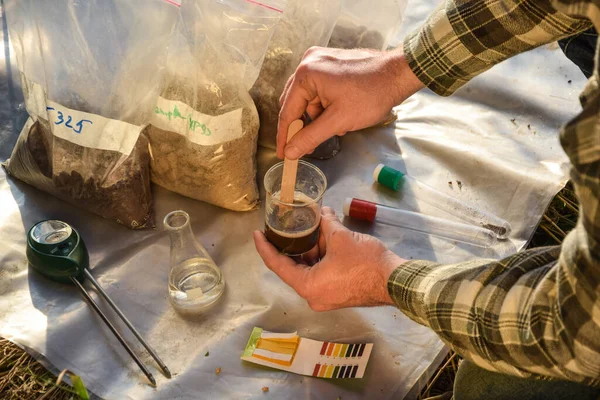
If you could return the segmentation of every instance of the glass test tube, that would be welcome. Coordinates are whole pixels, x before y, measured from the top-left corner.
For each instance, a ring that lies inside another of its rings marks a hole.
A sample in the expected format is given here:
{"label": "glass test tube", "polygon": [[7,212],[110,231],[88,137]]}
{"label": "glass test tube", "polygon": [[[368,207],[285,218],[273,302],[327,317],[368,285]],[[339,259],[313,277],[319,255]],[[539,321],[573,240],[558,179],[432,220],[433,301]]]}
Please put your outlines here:
{"label": "glass test tube", "polygon": [[348,217],[391,225],[416,231],[452,240],[458,241],[482,247],[489,247],[496,241],[496,235],[491,231],[477,226],[469,225],[440,218],[395,208],[363,200],[352,198],[347,198],[344,203],[343,210],[343,214]]}
{"label": "glass test tube", "polygon": [[480,209],[468,203],[448,195],[420,182],[414,178],[398,171],[383,164],[379,164],[375,170],[373,176],[374,180],[382,184],[395,190],[400,190],[405,194],[423,201],[428,204],[440,210],[447,212],[456,217],[466,221],[490,230],[500,239],[507,239],[511,231],[511,226],[507,221]]}

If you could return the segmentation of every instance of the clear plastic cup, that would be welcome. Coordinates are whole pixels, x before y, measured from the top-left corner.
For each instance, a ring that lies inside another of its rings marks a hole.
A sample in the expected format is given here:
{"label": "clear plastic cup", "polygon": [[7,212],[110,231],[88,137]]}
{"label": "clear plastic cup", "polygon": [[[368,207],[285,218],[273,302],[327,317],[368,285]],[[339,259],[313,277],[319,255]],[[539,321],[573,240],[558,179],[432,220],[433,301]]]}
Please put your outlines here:
{"label": "clear plastic cup", "polygon": [[321,170],[312,164],[301,160],[299,162],[293,204],[285,203],[280,200],[281,185],[283,169],[283,161],[275,165],[265,174],[264,182],[266,193],[265,224],[265,234],[268,240],[281,252],[290,256],[299,256],[311,250],[317,243],[319,235],[319,228],[323,195],[327,187],[327,179]]}

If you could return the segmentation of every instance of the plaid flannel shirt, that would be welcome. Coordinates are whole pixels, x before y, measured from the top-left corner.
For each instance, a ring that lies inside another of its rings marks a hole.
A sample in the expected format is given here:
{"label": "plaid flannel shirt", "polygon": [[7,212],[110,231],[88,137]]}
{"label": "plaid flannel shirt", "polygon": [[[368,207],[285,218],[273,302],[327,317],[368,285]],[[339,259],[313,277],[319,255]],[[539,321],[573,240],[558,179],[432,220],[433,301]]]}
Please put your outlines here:
{"label": "plaid flannel shirt", "polygon": [[[583,111],[563,128],[559,139],[572,164],[571,175],[580,203],[579,221],[560,246],[533,249],[521,252],[500,261],[480,259],[452,265],[443,265],[426,261],[409,261],[395,270],[388,281],[389,293],[399,309],[414,320],[433,329],[456,352],[485,369],[519,376],[554,377],[600,386],[600,111],[599,60],[597,55],[595,71],[581,96]],[[404,49],[411,68],[423,83],[439,95],[449,95],[473,77],[508,57],[587,29],[593,24],[600,29],[600,0],[448,0],[440,5],[421,28],[404,39]]]}

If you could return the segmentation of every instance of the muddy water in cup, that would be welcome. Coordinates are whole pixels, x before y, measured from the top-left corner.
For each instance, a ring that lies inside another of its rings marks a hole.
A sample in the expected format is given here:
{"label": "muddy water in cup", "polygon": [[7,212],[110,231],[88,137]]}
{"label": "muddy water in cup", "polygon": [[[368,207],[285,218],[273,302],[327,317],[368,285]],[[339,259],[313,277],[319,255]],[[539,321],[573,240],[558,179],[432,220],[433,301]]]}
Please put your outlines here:
{"label": "muddy water in cup", "polygon": [[[294,199],[294,207],[274,202],[272,210],[269,210],[266,221],[265,234],[268,240],[279,250],[288,255],[300,255],[309,251],[315,246],[318,240],[319,232],[320,215],[318,213],[318,207],[311,198],[300,192],[295,192]],[[279,192],[272,195],[274,199],[279,199]]]}

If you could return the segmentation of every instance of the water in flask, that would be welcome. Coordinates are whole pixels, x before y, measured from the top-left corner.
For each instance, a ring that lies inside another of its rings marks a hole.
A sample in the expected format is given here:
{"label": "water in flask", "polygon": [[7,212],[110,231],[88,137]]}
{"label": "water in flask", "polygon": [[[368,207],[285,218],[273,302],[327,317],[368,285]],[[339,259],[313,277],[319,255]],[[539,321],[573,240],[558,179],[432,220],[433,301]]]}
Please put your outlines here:
{"label": "water in flask", "polygon": [[193,315],[200,313],[215,303],[224,292],[225,284],[222,273],[203,247],[196,239],[191,228],[188,214],[182,211],[174,211],[166,216],[164,224],[170,235],[171,243],[171,265],[169,271],[169,299],[174,308],[180,313]]}
{"label": "water in flask", "polygon": [[169,292],[171,304],[182,311],[192,312],[193,313],[201,311],[212,304],[223,294],[224,282],[220,273],[215,267],[212,261],[202,258],[193,258],[183,261],[172,268],[169,279]]}

